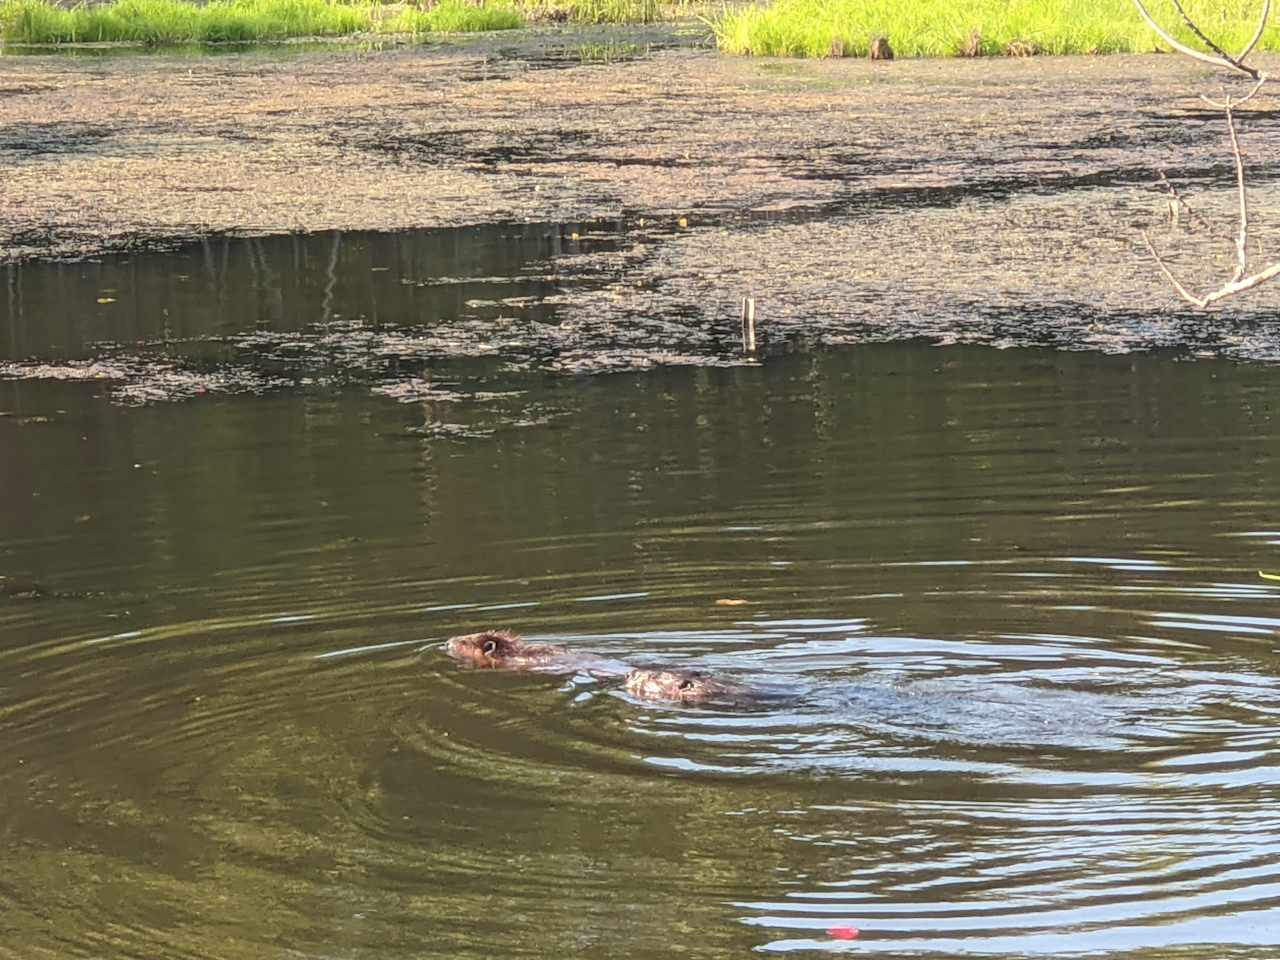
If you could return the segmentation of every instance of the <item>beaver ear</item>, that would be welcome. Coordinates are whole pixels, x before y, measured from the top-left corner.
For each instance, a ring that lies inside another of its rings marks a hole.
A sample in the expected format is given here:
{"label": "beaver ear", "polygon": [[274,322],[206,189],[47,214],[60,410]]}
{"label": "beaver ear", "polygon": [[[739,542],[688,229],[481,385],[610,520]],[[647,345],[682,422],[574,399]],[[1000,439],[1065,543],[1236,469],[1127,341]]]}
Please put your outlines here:
{"label": "beaver ear", "polygon": [[497,642],[491,638],[485,641],[482,646],[482,652],[486,655],[493,655],[497,649]]}

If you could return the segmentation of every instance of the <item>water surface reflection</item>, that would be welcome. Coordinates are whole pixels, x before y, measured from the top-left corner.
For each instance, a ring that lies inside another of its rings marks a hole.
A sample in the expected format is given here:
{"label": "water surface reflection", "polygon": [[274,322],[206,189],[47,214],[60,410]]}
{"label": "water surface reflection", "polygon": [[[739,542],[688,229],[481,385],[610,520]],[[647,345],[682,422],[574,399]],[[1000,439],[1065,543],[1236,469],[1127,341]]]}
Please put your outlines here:
{"label": "water surface reflection", "polygon": [[[519,430],[444,437],[423,422],[474,424],[478,409],[391,402],[364,389],[222,398],[134,409],[96,402],[84,383],[0,383],[0,576],[41,584],[41,595],[0,594],[0,944],[12,957],[174,956],[721,956],[749,951],[852,949],[895,955],[1208,952],[1265,958],[1280,944],[1280,783],[1277,589],[1255,573],[1275,565],[1277,444],[1270,419],[1280,391],[1264,367],[909,345],[773,358],[759,368],[673,370],[581,380],[498,370],[478,359],[439,372],[514,394],[489,426],[538,405],[558,414]],[[739,709],[642,705],[588,675],[538,676],[458,671],[435,646],[451,632],[507,624],[580,650],[643,663],[704,666],[789,695]],[[862,931],[854,943],[827,934],[847,925]]]}

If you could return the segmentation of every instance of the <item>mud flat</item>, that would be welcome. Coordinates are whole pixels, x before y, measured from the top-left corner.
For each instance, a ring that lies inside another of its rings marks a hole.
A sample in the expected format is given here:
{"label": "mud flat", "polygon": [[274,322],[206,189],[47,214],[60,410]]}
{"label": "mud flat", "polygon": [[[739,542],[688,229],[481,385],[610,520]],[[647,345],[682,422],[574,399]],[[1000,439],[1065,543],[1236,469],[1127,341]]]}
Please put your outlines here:
{"label": "mud flat", "polygon": [[[1144,226],[1191,279],[1219,280],[1233,252],[1229,242],[1170,223],[1155,175],[1166,168],[1227,235],[1232,231],[1232,180],[1221,117],[1196,99],[1225,81],[1182,59],[1162,56],[869,62],[796,62],[725,57],[649,32],[624,49],[642,53],[598,63],[557,33],[459,47],[282,51],[213,56],[9,56],[0,58],[0,264],[168,247],[213,235],[252,236],[330,230],[393,231],[487,223],[617,220],[619,242],[575,263],[605,281],[552,296],[563,327],[593,327],[580,356],[562,352],[556,363],[632,366],[668,361],[673,316],[696,354],[710,335],[689,316],[726,321],[743,295],[756,296],[773,337],[833,341],[914,335],[1005,344],[1049,339],[1109,349],[1202,344],[1204,325],[1171,326],[1164,321],[1184,313],[1140,246]],[[1261,243],[1275,249],[1279,123],[1272,98],[1242,122]],[[1280,350],[1252,327],[1212,333],[1205,350],[1270,357]],[[1230,308],[1246,320],[1275,313],[1278,285]],[[618,357],[601,353],[616,335]]]}

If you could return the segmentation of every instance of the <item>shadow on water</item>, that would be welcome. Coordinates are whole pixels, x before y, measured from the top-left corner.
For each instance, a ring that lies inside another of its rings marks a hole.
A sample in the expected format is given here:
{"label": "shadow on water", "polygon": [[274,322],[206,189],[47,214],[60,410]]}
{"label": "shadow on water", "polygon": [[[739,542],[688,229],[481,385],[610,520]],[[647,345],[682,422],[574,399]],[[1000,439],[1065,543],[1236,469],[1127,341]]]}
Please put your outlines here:
{"label": "shadow on water", "polygon": [[4,311],[4,359],[82,359],[109,345],[199,343],[264,331],[288,334],[341,319],[362,319],[377,328],[453,322],[465,316],[488,321],[515,307],[532,322],[548,322],[553,312],[543,301],[561,285],[575,282],[558,274],[556,260],[590,249],[616,250],[620,223],[588,224],[502,224],[401,234],[328,233],[248,239],[213,238],[175,254],[108,258],[101,261],[37,264],[8,268],[8,296]]}
{"label": "shadow on water", "polygon": [[[331,232],[256,238],[212,237],[172,253],[144,253],[77,262],[36,262],[0,267],[0,378],[99,382],[114,401],[130,403],[178,400],[209,394],[258,393],[281,388],[328,389],[354,383],[398,400],[429,399],[431,365],[461,358],[498,358],[510,369],[589,373],[670,365],[735,365],[799,348],[896,339],[1129,351],[1157,349],[1271,361],[1280,355],[1271,327],[1257,324],[1270,303],[1264,296],[1240,305],[1231,318],[1147,306],[1120,290],[1105,301],[1046,300],[1034,274],[954,252],[977,278],[972,291],[953,290],[955,275],[922,269],[894,287],[891,311],[877,277],[861,283],[856,271],[880,269],[873,255],[855,260],[851,271],[830,249],[890,247],[885,256],[907,257],[891,217],[922,231],[948,230],[951,206],[971,205],[991,184],[965,188],[882,188],[829,206],[737,215],[709,212],[685,218],[629,216],[592,222],[499,224],[398,233]],[[739,295],[749,290],[763,306],[762,354],[743,354],[738,321]],[[975,219],[992,233],[1004,230],[998,219]],[[816,230],[829,236],[831,247],[806,240]],[[1051,241],[1040,224],[1018,226]],[[1011,290],[993,294],[989,282],[1008,282]],[[1070,266],[1089,283],[1088,263]],[[759,257],[742,262],[739,244]]]}
{"label": "shadow on water", "polygon": [[104,381],[114,385],[113,397],[124,402],[177,399],[210,392],[258,392],[280,386],[379,381],[390,391],[419,375],[434,358],[499,355],[516,361],[549,354],[566,335],[558,327],[558,300],[572,291],[600,285],[609,278],[608,270],[589,258],[614,255],[623,243],[621,222],[509,224],[397,234],[328,233],[254,239],[213,238],[174,254],[143,254],[88,262],[28,264],[4,267],[5,295],[0,301],[0,374],[22,378]]}

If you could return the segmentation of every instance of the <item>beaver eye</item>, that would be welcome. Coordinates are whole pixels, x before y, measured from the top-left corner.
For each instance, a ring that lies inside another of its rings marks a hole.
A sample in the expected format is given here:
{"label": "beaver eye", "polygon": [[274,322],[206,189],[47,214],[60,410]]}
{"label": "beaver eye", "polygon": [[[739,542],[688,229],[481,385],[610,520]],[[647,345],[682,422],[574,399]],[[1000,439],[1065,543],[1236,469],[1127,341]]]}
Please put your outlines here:
{"label": "beaver eye", "polygon": [[694,681],[690,679],[683,679],[679,685],[679,689],[691,689],[694,685]]}
{"label": "beaver eye", "polygon": [[497,649],[496,641],[489,639],[484,642],[481,649],[485,655],[493,655]]}

